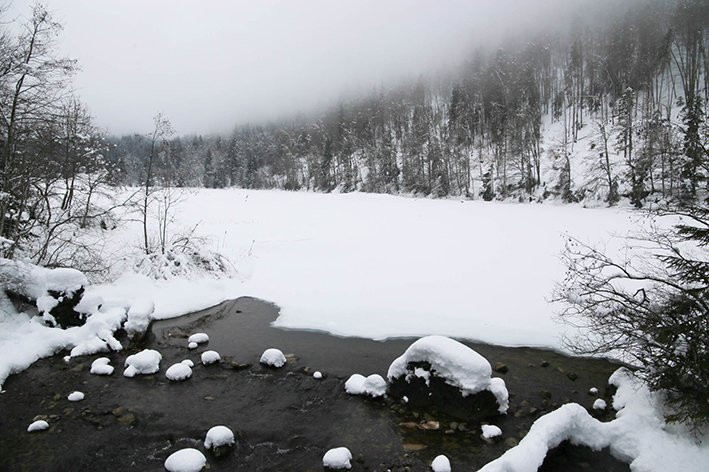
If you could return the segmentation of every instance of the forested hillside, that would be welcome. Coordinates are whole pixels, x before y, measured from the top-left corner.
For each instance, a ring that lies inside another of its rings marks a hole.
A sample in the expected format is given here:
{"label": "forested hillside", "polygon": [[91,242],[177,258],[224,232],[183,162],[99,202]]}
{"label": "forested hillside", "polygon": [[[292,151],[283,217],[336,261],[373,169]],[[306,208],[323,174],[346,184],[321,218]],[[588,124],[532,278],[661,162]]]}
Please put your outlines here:
{"label": "forested hillside", "polygon": [[[163,178],[181,186],[269,188],[400,193],[492,199],[533,199],[558,198],[568,201],[592,200],[611,204],[625,197],[639,207],[650,198],[692,199],[705,189],[707,170],[707,100],[709,85],[707,54],[709,6],[701,0],[623,2],[601,19],[587,19],[581,10],[570,30],[508,38],[492,51],[487,47],[477,50],[454,80],[424,80],[392,89],[379,89],[366,97],[343,102],[319,116],[298,118],[275,123],[238,126],[230,136],[197,136],[172,138],[161,147],[160,158],[168,167]],[[110,157],[120,168],[122,182],[137,185],[144,180],[144,164],[151,142],[147,136],[116,137]]]}

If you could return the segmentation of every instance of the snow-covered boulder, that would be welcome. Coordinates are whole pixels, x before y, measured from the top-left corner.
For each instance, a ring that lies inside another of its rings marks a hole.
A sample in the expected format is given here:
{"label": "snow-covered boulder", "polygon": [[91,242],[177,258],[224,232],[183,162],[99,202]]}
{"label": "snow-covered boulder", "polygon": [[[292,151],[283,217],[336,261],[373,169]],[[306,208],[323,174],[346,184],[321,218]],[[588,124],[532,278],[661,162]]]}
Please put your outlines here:
{"label": "snow-covered boulder", "polygon": [[221,357],[220,357],[219,353],[213,350],[209,350],[201,353],[201,361],[204,366],[209,365],[217,363],[221,361]]}
{"label": "snow-covered boulder", "polygon": [[335,470],[351,469],[351,465],[352,455],[348,448],[344,447],[339,447],[328,450],[323,457],[323,467]]}
{"label": "snow-covered boulder", "polygon": [[209,340],[209,336],[205,333],[203,333],[199,332],[201,333],[196,333],[191,335],[188,339],[188,343],[195,343],[200,344],[207,343]]}
{"label": "snow-covered boulder", "polygon": [[386,394],[387,388],[387,383],[379,374],[372,374],[365,378],[365,377],[359,374],[354,374],[345,382],[345,389],[348,394],[355,395],[367,395],[375,398],[382,397]]}
{"label": "snow-covered boulder", "polygon": [[79,391],[75,391],[71,393],[70,393],[67,398],[68,401],[75,402],[82,401],[85,397],[84,393]]}
{"label": "snow-covered boulder", "polygon": [[123,375],[126,377],[133,377],[138,374],[142,374],[146,375],[153,374],[159,371],[160,362],[162,358],[161,354],[157,351],[149,349],[144,350],[127,357],[125,364],[125,369]]}
{"label": "snow-covered boulder", "polygon": [[215,456],[220,456],[227,453],[231,447],[235,444],[235,437],[233,432],[227,427],[222,425],[211,427],[211,429],[207,432],[204,442],[205,448],[212,451]]}
{"label": "snow-covered boulder", "polygon": [[181,362],[172,365],[166,370],[165,374],[168,380],[176,382],[188,379],[192,376],[192,371],[191,367]]}
{"label": "snow-covered boulder", "polygon": [[592,406],[593,410],[604,410],[608,407],[607,406],[606,402],[602,399],[601,400],[600,398],[595,400]]}
{"label": "snow-covered boulder", "polygon": [[184,359],[186,360],[181,361],[181,363],[186,365],[191,368],[195,367],[194,366],[194,362],[193,361],[189,359]]}
{"label": "snow-covered boulder", "polygon": [[188,344],[188,348],[191,350],[193,350],[197,348],[198,347],[198,343],[194,342],[189,342]]}
{"label": "snow-covered boulder", "polygon": [[91,366],[90,373],[96,375],[110,375],[114,372],[114,367],[110,365],[110,359],[105,357],[101,357],[93,361]]}
{"label": "snow-covered boulder", "polygon": [[206,458],[199,450],[192,448],[186,448],[175,452],[168,457],[164,464],[165,469],[170,472],[200,472],[206,465]]}
{"label": "snow-covered boulder", "polygon": [[509,395],[503,379],[491,377],[492,371],[490,363],[482,356],[472,349],[457,341],[443,336],[427,336],[416,341],[398,358],[390,365],[387,376],[389,381],[389,393],[395,398],[408,397],[408,404],[418,408],[436,407],[442,412],[457,418],[467,420],[478,420],[506,413],[509,405]]}
{"label": "snow-covered boulder", "polygon": [[444,455],[439,455],[433,460],[431,464],[431,468],[433,472],[451,472],[451,467],[449,459]]}
{"label": "snow-covered boulder", "polygon": [[132,304],[127,314],[127,320],[124,326],[127,333],[130,338],[141,337],[147,330],[153,318],[152,316],[156,307],[151,299],[143,299]]}
{"label": "snow-covered boulder", "polygon": [[313,376],[314,379],[322,379],[323,376],[321,372],[319,371],[315,371],[312,376]]}
{"label": "snow-covered boulder", "polygon": [[286,364],[286,358],[282,351],[274,348],[265,350],[260,359],[260,363],[271,367],[280,368]]}
{"label": "snow-covered boulder", "polygon": [[43,420],[37,420],[30,424],[27,429],[27,432],[34,432],[43,431],[49,428],[49,425],[47,421]]}
{"label": "snow-covered boulder", "polygon": [[498,426],[494,425],[488,425],[486,424],[481,426],[482,436],[485,439],[491,439],[502,435],[502,430]]}

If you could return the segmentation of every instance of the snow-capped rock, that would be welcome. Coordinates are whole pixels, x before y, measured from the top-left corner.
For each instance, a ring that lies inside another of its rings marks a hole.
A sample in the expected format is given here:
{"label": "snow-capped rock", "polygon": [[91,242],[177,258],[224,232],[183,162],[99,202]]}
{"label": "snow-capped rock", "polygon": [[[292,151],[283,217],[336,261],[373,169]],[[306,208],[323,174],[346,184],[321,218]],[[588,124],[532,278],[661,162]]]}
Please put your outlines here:
{"label": "snow-capped rock", "polygon": [[114,372],[114,367],[110,365],[110,359],[105,357],[101,357],[93,361],[91,366],[90,373],[96,375],[110,375]]}
{"label": "snow-capped rock", "polygon": [[444,455],[439,455],[433,460],[431,464],[431,468],[433,472],[451,472],[451,467],[449,459]]}
{"label": "snow-capped rock", "polygon": [[171,381],[180,381],[188,379],[192,376],[192,371],[191,367],[184,363],[180,362],[172,365],[166,370],[165,374],[167,378]]}
{"label": "snow-capped rock", "polygon": [[191,335],[188,339],[188,343],[194,343],[201,344],[205,343],[209,341],[209,336],[205,333],[196,333]]}
{"label": "snow-capped rock", "polygon": [[283,353],[280,350],[273,348],[265,350],[260,359],[260,363],[269,366],[279,368],[285,365],[286,359]]}
{"label": "snow-capped rock", "polygon": [[198,347],[198,343],[194,342],[189,342],[188,344],[188,348],[191,350],[193,350],[197,348]]}
{"label": "snow-capped rock", "polygon": [[598,389],[595,387],[593,387],[589,389],[588,393],[591,395],[597,395],[598,393]]}
{"label": "snow-capped rock", "polygon": [[72,402],[82,401],[85,397],[84,393],[79,391],[74,391],[68,395],[67,399]]}
{"label": "snow-capped rock", "polygon": [[604,410],[607,408],[607,404],[604,400],[599,398],[594,401],[593,406],[592,406],[594,410]]}
{"label": "snow-capped rock", "polygon": [[191,368],[195,367],[194,366],[194,362],[193,361],[189,359],[184,359],[186,360],[181,361],[181,363],[186,365]]}
{"label": "snow-capped rock", "polygon": [[47,421],[43,420],[37,420],[30,424],[27,429],[27,432],[36,432],[45,430],[49,428],[49,425]]}
{"label": "snow-capped rock", "polygon": [[234,445],[235,441],[235,437],[233,432],[228,427],[221,425],[210,428],[206,435],[204,443],[206,449],[210,449],[218,447]]}
{"label": "snow-capped rock", "polygon": [[351,468],[350,460],[352,460],[352,455],[348,448],[344,447],[339,447],[328,450],[323,457],[323,467],[336,470],[349,469]]}
{"label": "snow-capped rock", "polygon": [[379,374],[372,374],[365,378],[365,377],[359,374],[352,374],[345,384],[345,389],[348,394],[355,395],[368,395],[374,398],[382,397],[386,394],[387,388],[387,383]]}
{"label": "snow-capped rock", "polygon": [[483,438],[488,439],[494,438],[502,435],[502,430],[498,426],[494,425],[481,425],[482,434]]}
{"label": "snow-capped rock", "polygon": [[390,366],[387,376],[390,384],[389,393],[396,398],[408,397],[412,405],[419,407],[425,407],[435,404],[449,415],[468,420],[484,418],[507,412],[509,404],[509,395],[503,379],[491,377],[492,369],[488,361],[472,349],[457,341],[443,336],[427,336],[416,341],[398,358]]}
{"label": "snow-capped rock", "polygon": [[213,350],[202,352],[201,356],[201,360],[203,365],[209,365],[220,362],[221,360],[219,353]]}
{"label": "snow-capped rock", "polygon": [[318,371],[315,371],[312,376],[316,379],[322,379],[322,373]]}
{"label": "snow-capped rock", "polygon": [[186,448],[175,452],[168,457],[164,464],[165,469],[170,472],[199,472],[206,466],[206,458],[199,450],[192,448]]}
{"label": "snow-capped rock", "polygon": [[160,363],[162,358],[161,354],[157,351],[149,349],[145,349],[145,350],[127,357],[125,364],[126,368],[123,374],[126,377],[133,377],[138,374],[148,375],[158,372]]}
{"label": "snow-capped rock", "polygon": [[154,302],[149,299],[143,299],[137,301],[130,306],[127,315],[127,320],[124,326],[129,337],[139,336],[146,332],[151,321],[155,308]]}

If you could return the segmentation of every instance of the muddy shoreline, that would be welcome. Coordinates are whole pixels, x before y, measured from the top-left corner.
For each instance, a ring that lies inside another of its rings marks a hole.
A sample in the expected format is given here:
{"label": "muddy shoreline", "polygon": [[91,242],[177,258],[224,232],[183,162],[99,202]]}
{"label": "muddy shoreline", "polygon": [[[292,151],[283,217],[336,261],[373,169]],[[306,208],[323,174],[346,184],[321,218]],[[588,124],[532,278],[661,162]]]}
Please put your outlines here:
{"label": "muddy shoreline", "polygon": [[[347,445],[354,455],[353,470],[427,471],[433,456],[447,454],[455,470],[474,470],[497,457],[523,437],[536,418],[570,400],[590,408],[596,397],[587,394],[590,387],[598,387],[600,396],[610,402],[612,392],[606,388],[607,377],[619,366],[605,360],[567,357],[551,351],[529,348],[510,348],[465,342],[493,364],[504,363],[509,371],[494,374],[503,377],[511,394],[509,414],[489,422],[502,427],[503,440],[489,444],[480,437],[478,424],[462,424],[431,412],[410,410],[389,400],[377,401],[346,395],[342,384],[353,373],[385,375],[389,364],[411,344],[412,339],[373,340],[334,337],[321,332],[282,330],[269,326],[278,315],[277,306],[251,298],[243,298],[180,318],[155,322],[141,346],[109,355],[117,371],[108,378],[88,374],[94,356],[63,362],[61,355],[39,361],[27,371],[9,378],[0,397],[0,471],[163,470],[164,458],[181,447],[203,448],[204,434],[213,425],[226,424],[238,435],[234,453],[217,460],[208,454],[209,470],[279,470],[322,471],[321,457],[328,448]],[[607,452],[596,453],[565,444],[545,462],[545,471],[599,470],[628,471],[628,467],[612,458]],[[141,347],[150,347],[163,353],[160,373],[128,379],[121,376],[124,357]],[[195,362],[193,378],[181,383],[170,383],[163,374],[168,365],[189,358]],[[271,346],[289,354],[287,366],[277,371],[257,364],[261,353]],[[198,331],[208,332],[211,342],[193,351],[187,349],[186,335]],[[36,415],[45,415],[52,427],[47,431],[30,435],[24,431]],[[210,348],[219,352],[224,360],[220,365],[204,367],[199,362],[199,353]],[[72,390],[84,391],[86,399],[75,404],[65,399]],[[441,425],[434,430],[421,429],[415,424],[433,420]],[[311,377],[316,369],[325,375],[320,381]],[[608,421],[614,414],[608,411],[599,418]]]}

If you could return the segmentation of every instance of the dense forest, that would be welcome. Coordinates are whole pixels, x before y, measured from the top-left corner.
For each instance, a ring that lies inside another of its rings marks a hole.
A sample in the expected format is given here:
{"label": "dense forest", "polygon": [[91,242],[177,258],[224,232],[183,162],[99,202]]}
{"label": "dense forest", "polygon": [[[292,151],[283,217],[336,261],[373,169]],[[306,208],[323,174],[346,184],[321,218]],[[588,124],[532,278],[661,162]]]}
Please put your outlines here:
{"label": "dense forest", "polygon": [[[491,199],[538,200],[551,197],[569,201],[593,200],[613,204],[623,197],[641,207],[650,195],[657,199],[692,199],[705,190],[708,162],[707,99],[709,95],[709,62],[707,58],[709,4],[700,0],[620,2],[613,14],[585,22],[581,13],[568,30],[508,38],[491,51],[489,46],[476,50],[456,78],[438,81],[423,79],[392,89],[377,89],[366,97],[343,101],[319,116],[304,117],[267,124],[241,125],[228,136],[180,136],[162,140],[156,155],[161,164],[163,182],[179,186],[270,188],[349,192],[358,191]],[[111,138],[110,162],[115,165],[119,182],[139,186],[145,179],[146,158],[155,144],[150,136],[135,135]]]}

